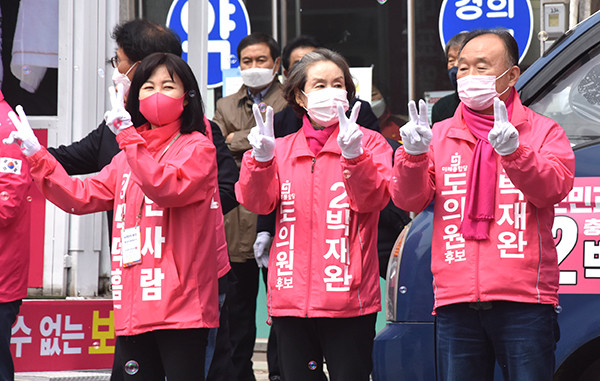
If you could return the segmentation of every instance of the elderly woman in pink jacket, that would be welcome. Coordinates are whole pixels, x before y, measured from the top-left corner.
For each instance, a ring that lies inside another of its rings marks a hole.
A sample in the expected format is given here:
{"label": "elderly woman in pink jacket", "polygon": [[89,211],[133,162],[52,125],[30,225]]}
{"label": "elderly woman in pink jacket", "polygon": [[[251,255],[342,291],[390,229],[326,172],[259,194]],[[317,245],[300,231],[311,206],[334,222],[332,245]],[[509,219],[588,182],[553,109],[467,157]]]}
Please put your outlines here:
{"label": "elderly woman in pink jacket", "polygon": [[248,137],[253,148],[243,158],[240,180],[236,186],[236,195],[241,204],[253,212],[264,214],[277,210],[276,231],[269,258],[268,287],[268,308],[278,340],[280,366],[284,380],[319,380],[325,357],[331,380],[368,380],[372,367],[371,353],[375,329],[376,313],[381,309],[378,273],[377,242],[377,224],[379,212],[389,201],[387,186],[391,171],[391,148],[382,136],[355,123],[360,104],[355,106],[349,119],[345,115],[350,100],[354,97],[355,89],[346,61],[338,54],[326,49],[319,49],[306,55],[295,66],[286,83],[284,91],[286,99],[303,119],[303,126],[297,133],[274,140],[272,110],[268,107],[264,123],[258,108],[254,109],[257,125]]}
{"label": "elderly woman in pink jacket", "polygon": [[142,60],[134,75],[125,109],[122,93],[112,95],[113,109],[104,116],[108,125],[117,135],[117,140],[122,151],[98,174],[83,180],[69,177],[57,161],[36,140],[21,108],[17,107],[20,119],[13,115],[13,121],[19,127],[6,142],[17,141],[27,156],[35,183],[49,200],[67,212],[81,214],[114,209],[112,248],[112,281],[115,327],[117,337],[112,379],[117,380],[132,376],[147,380],[204,380],[204,358],[208,329],[218,327],[217,278],[216,246],[218,239],[215,227],[220,209],[217,202],[217,171],[214,145],[206,135],[206,127],[199,87],[190,68],[180,57],[166,53],[155,53]]}

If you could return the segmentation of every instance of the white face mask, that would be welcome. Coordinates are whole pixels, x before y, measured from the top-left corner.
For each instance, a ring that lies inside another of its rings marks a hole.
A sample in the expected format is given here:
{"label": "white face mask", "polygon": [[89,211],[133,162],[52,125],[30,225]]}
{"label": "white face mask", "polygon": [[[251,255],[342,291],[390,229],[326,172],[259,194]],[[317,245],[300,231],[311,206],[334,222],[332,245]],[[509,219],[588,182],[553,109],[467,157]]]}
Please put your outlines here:
{"label": "white face mask", "polygon": [[509,67],[504,73],[497,77],[492,75],[470,75],[457,79],[457,89],[460,100],[468,107],[473,110],[479,111],[484,110],[492,106],[495,98],[500,96],[510,89],[510,86],[505,89],[501,94],[496,91],[496,80],[505,75],[510,69]]}
{"label": "white face mask", "polygon": [[260,88],[266,86],[272,82],[275,75],[274,68],[252,68],[246,69],[241,71],[241,75],[243,82],[247,87],[252,88]]}
{"label": "white face mask", "polygon": [[127,96],[131,85],[131,81],[127,75],[137,64],[139,62],[135,62],[128,70],[125,74],[123,74],[119,72],[118,68],[114,68],[112,76],[112,80],[115,87],[120,83],[124,85],[123,86],[124,95]]}
{"label": "white face mask", "polygon": [[386,108],[386,104],[384,99],[383,98],[381,99],[375,100],[371,102],[371,107],[373,112],[377,118],[380,118],[384,113]]}
{"label": "white face mask", "polygon": [[307,98],[307,105],[306,109],[308,114],[312,121],[323,127],[328,127],[338,122],[337,102],[341,102],[346,112],[349,108],[346,90],[338,88],[325,88],[320,90],[314,91],[307,93],[302,92]]}

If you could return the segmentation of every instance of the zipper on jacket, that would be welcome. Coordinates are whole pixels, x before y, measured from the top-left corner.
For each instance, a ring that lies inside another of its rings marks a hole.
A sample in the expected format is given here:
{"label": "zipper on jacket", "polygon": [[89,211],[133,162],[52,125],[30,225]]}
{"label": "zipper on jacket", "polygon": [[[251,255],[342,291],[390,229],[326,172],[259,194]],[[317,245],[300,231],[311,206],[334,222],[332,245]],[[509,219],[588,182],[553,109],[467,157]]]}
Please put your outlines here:
{"label": "zipper on jacket", "polygon": [[[305,300],[305,317],[308,318],[308,312],[310,304],[309,300],[310,298],[310,293],[312,285],[312,255],[313,251],[312,236],[311,238],[311,242],[309,246],[308,267],[308,273],[307,292]],[[316,160],[316,156],[312,158],[311,175],[311,188],[309,189],[314,189],[314,169]],[[314,226],[313,221],[313,214],[311,209],[310,216],[310,226]],[[315,196],[316,197],[315,192],[312,192],[313,196],[313,201],[312,205],[316,204]]]}
{"label": "zipper on jacket", "polygon": [[480,284],[479,280],[480,276],[480,258],[479,253],[480,255],[479,245],[477,248],[476,267],[476,280],[475,278],[476,285],[475,283],[476,291],[476,296],[477,302],[481,302],[480,297]]}

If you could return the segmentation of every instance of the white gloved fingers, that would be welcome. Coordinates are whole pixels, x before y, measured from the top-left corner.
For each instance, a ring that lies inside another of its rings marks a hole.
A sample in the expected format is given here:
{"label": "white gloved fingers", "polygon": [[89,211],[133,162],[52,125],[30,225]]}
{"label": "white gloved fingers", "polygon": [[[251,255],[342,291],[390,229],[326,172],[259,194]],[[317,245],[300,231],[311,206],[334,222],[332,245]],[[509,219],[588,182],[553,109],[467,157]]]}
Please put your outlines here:
{"label": "white gloved fingers", "polygon": [[418,123],[419,117],[419,115],[417,111],[416,105],[413,99],[408,103],[408,109],[410,121],[411,122],[416,123],[414,124]]}
{"label": "white gloved fingers", "polygon": [[495,124],[498,123],[508,123],[508,116],[506,106],[504,102],[497,98],[494,98],[494,118]]}
{"label": "white gloved fingers", "polygon": [[511,138],[511,132],[506,124],[501,127],[501,132],[499,136],[499,140],[498,143],[499,145],[503,145],[507,143]]}
{"label": "white gloved fingers", "polygon": [[[348,135],[344,137],[344,143],[349,144],[350,144],[356,141],[362,140],[363,135],[364,135],[362,131],[358,128],[350,130],[348,134]],[[353,124],[354,126],[358,126],[354,123]]]}
{"label": "white gloved fingers", "polygon": [[356,101],[352,109],[351,114],[349,120],[352,123],[356,123],[360,110],[361,106],[361,102],[357,101]]}
{"label": "white gloved fingers", "polygon": [[116,109],[118,104],[117,99],[116,90],[114,86],[110,86],[108,89],[109,97],[111,105],[111,109]]}
{"label": "white gloved fingers", "polygon": [[21,105],[17,105],[16,107],[16,111],[19,117],[20,121],[19,125],[15,127],[19,130],[25,134],[33,134],[33,132],[28,121],[28,119],[26,115],[22,106]]}
{"label": "white gloved fingers", "polygon": [[416,130],[419,135],[420,139],[424,144],[428,145],[431,141],[432,137],[432,133],[431,129],[428,124],[424,125],[418,125],[415,130]]}
{"label": "white gloved fingers", "polygon": [[408,139],[409,143],[416,143],[421,141],[421,135],[418,133],[417,128],[418,125],[412,121],[411,121],[407,123],[399,130],[401,130],[401,134]]}
{"label": "white gloved fingers", "polygon": [[345,114],[345,111],[341,102],[336,102],[336,108],[338,116],[339,130],[338,136],[342,137],[342,138],[347,134],[348,126],[348,120]]}
{"label": "white gloved fingers", "polygon": [[260,133],[263,130],[264,126],[264,122],[259,108],[257,104],[253,104],[252,109],[255,121],[256,121],[256,125]]}
{"label": "white gloved fingers", "polygon": [[400,133],[405,152],[412,155],[419,155],[429,151],[429,147],[432,137],[431,129],[426,125],[420,125],[412,121],[410,121],[400,128]]}
{"label": "white gloved fingers", "polygon": [[5,143],[17,143],[26,156],[30,156],[32,155],[41,149],[41,145],[32,130],[22,106],[18,105],[16,108],[17,114],[13,111],[9,111],[8,115],[16,129],[16,131],[11,131],[9,138],[5,139]]}
{"label": "white gloved fingers", "polygon": [[256,257],[257,264],[259,267],[260,268],[268,268],[268,263],[269,259],[268,255],[263,255],[257,258]]}
{"label": "white gloved fingers", "polygon": [[260,133],[259,130],[260,127],[257,126],[252,128],[248,136],[248,140],[253,148],[252,155],[257,161],[264,162],[270,161],[274,157],[275,145],[275,137],[266,136]]}
{"label": "white gloved fingers", "polygon": [[123,83],[118,83],[115,90],[116,90],[116,103],[118,108],[124,108],[124,87]]}
{"label": "white gloved fingers", "polygon": [[501,133],[501,129],[498,127],[500,126],[496,126],[492,128],[488,134],[488,140],[490,144],[494,147],[498,144],[499,136]]}
{"label": "white gloved fingers", "polygon": [[30,136],[33,136],[33,132],[29,124],[26,116],[21,105],[17,105],[16,109],[19,114],[19,116],[12,110],[8,112],[8,116],[16,129],[19,133],[18,138],[21,139],[25,139]]}
{"label": "white gloved fingers", "polygon": [[262,145],[261,142],[259,128],[260,127],[256,126],[252,128],[248,136],[248,140],[253,149],[260,149]]}
{"label": "white gloved fingers", "polygon": [[20,126],[21,122],[14,111],[12,110],[10,110],[7,115],[17,130],[20,131]]}
{"label": "white gloved fingers", "polygon": [[270,246],[272,241],[272,237],[269,232],[262,231],[257,234],[253,247],[254,256],[259,267],[263,267],[268,268],[269,254]]}
{"label": "white gloved fingers", "polygon": [[422,126],[426,126],[427,128],[431,127],[429,125],[427,106],[424,100],[420,98],[419,103],[419,117],[418,115],[419,122],[418,124]]}
{"label": "white gloved fingers", "polygon": [[274,112],[272,107],[271,106],[267,106],[266,113],[265,117],[266,116],[264,128],[261,132],[264,135],[271,138],[274,138],[274,127],[273,116]]}
{"label": "white gloved fingers", "polygon": [[18,140],[20,140],[19,132],[17,131],[11,131],[8,138],[3,139],[3,143],[8,145],[9,144],[17,143],[18,145]]}

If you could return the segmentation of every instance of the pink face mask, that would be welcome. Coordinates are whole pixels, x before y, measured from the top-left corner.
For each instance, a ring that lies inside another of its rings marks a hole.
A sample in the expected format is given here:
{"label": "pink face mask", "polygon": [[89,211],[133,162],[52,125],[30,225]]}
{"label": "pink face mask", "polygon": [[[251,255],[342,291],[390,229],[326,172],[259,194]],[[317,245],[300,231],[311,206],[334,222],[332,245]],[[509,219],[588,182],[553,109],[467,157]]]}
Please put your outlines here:
{"label": "pink face mask", "polygon": [[185,94],[178,98],[173,98],[158,92],[157,92],[147,97],[139,100],[139,109],[141,113],[151,125],[160,127],[173,122],[179,118],[183,111],[184,107],[183,105]]}
{"label": "pink face mask", "polygon": [[496,80],[505,75],[510,69],[509,67],[504,73],[497,77],[492,75],[468,75],[457,80],[457,89],[460,100],[468,107],[473,110],[479,111],[484,110],[492,106],[495,98],[500,96],[510,89],[508,86],[501,94],[496,91]]}

